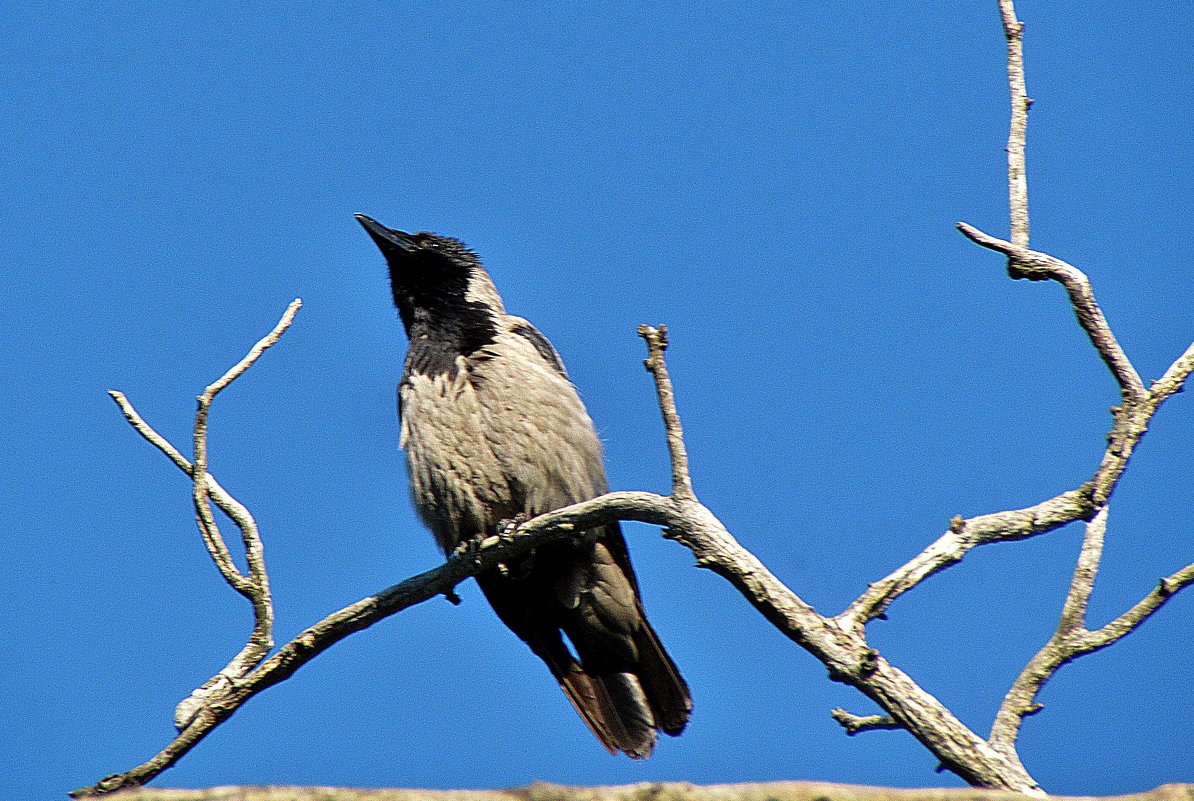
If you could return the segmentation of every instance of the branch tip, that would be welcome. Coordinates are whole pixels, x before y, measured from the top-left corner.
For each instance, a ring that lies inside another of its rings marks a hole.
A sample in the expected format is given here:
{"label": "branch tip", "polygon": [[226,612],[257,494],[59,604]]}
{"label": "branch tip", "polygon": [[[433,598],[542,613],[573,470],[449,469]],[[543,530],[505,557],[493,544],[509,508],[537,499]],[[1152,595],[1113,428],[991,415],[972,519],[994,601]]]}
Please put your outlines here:
{"label": "branch tip", "polygon": [[848,736],[853,736],[866,731],[899,729],[903,728],[893,717],[886,715],[878,715],[860,716],[852,714],[839,706],[830,712],[832,718],[842,726]]}
{"label": "branch tip", "polygon": [[661,323],[657,328],[643,324],[638,326],[637,333],[648,345],[648,357],[643,364],[654,378],[659,406],[664,421],[672,469],[672,496],[679,500],[695,501],[696,497],[692,487],[687,454],[671,381],[664,356],[668,343],[668,328]]}

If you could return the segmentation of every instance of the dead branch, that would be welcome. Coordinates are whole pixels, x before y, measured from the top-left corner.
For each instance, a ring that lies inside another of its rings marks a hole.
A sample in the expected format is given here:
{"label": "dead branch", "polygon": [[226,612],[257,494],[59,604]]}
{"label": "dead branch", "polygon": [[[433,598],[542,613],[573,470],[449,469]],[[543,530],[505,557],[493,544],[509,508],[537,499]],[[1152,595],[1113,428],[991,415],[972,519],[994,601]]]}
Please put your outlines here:
{"label": "dead branch", "polygon": [[[692,550],[697,564],[727,578],[773,625],[828,666],[832,678],[853,685],[882,706],[896,722],[923,742],[942,762],[974,784],[1040,793],[1031,779],[992,750],[933,697],[868,646],[862,633],[845,631],[834,619],[822,616],[774,576],[755,556],[741,546],[697,497],[664,496],[640,492],[618,492],[543,515],[519,526],[515,532],[488,537],[474,550],[454,556],[446,564],[356,602],[316,623],[250,671],[205,685],[179,735],[153,759],[122,774],[110,776],[95,785],[74,792],[75,796],[100,794],[145,783],[169,767],[256,694],[286,678],[337,641],[407,607],[439,595],[449,596],[460,581],[496,566],[550,540],[616,520],[633,520],[663,526],[666,535]],[[682,435],[660,339],[647,332],[651,368],[669,436],[676,474],[677,487],[691,487],[687,463],[677,455],[683,453]]]}
{"label": "dead branch", "polygon": [[[998,709],[988,743],[1010,761],[1021,764],[1015,746],[1024,718],[1043,709],[1035,699],[1044,685],[1065,664],[1114,643],[1140,625],[1178,591],[1194,580],[1193,564],[1160,581],[1157,587],[1127,612],[1094,633],[1085,627],[1086,613],[1102,557],[1109,509],[1107,505],[1130,457],[1160,405],[1181,386],[1194,368],[1194,343],[1148,390],[1114,335],[1095,298],[1092,284],[1084,272],[1061,260],[1028,247],[1029,223],[1024,150],[1028,110],[1032,102],[1026,95],[1022,55],[1023,24],[1016,19],[1013,0],[1000,0],[1000,9],[1008,45],[1008,71],[1011,96],[1011,118],[1008,150],[1011,241],[1000,240],[962,222],[956,227],[973,242],[1007,256],[1009,276],[1035,281],[1054,280],[1065,288],[1076,317],[1120,387],[1124,404],[1113,408],[1115,420],[1103,458],[1091,481],[1084,485],[1086,531],[1056,631],[1049,641],[1034,655],[1012,685]],[[954,528],[965,530],[964,522]]]}
{"label": "dead branch", "polygon": [[1023,37],[1024,25],[1016,17],[1013,0],[999,0],[1000,13],[1007,43],[1007,65],[1011,110],[1011,121],[1007,146],[1008,162],[1009,208],[1012,241],[1022,247],[1027,247],[1029,240],[1029,229],[1026,162],[1025,153],[1028,111],[1033,101],[1027,96],[1023,60]]}
{"label": "dead branch", "polygon": [[[1045,795],[1021,763],[1014,745],[1024,717],[1039,710],[1036,694],[1063,664],[1117,642],[1163,606],[1173,595],[1194,582],[1194,563],[1174,572],[1116,619],[1093,632],[1085,627],[1086,611],[1100,564],[1108,516],[1108,502],[1152,418],[1167,398],[1180,391],[1194,369],[1194,343],[1177,359],[1159,380],[1146,388],[1096,302],[1091,282],[1080,269],[1028,247],[1029,222],[1024,148],[1030,100],[1025,93],[1022,46],[1023,24],[1017,20],[1012,0],[998,0],[1007,41],[1011,119],[1008,146],[1010,241],[998,239],[962,222],[957,228],[975,243],[1006,255],[1011,277],[1057,281],[1065,287],[1077,319],[1119,385],[1122,396],[1100,465],[1085,484],[1026,508],[952,520],[948,530],[905,565],[870,586],[837,617],[820,614],[738,543],[694,492],[674,392],[665,361],[666,329],[640,326],[666,432],[673,476],[672,495],[622,491],[543,515],[459,553],[440,566],[363,599],[319,621],[269,657],[272,610],[260,537],[251,515],[207,473],[206,422],[214,398],[284,333],[299,305],[296,300],[273,331],[240,362],[200,396],[194,431],[195,456],[193,465],[143,421],[122,393],[111,393],[132,426],[192,478],[197,520],[213,561],[230,585],[253,602],[256,625],[249,644],[227,667],[178,707],[179,735],[149,762],[72,794],[99,794],[141,785],[171,765],[258,692],[285,679],[335,642],[403,609],[439,595],[452,598],[457,583],[552,540],[616,520],[634,520],[664,527],[664,535],[691,550],[698,565],[722,575],[775,627],[826,665],[833,680],[851,685],[879,705],[885,714],[859,717],[838,708],[832,714],[849,734],[876,729],[906,729],[948,768],[973,785],[1037,796]],[[960,561],[973,547],[1039,536],[1079,520],[1087,522],[1086,534],[1054,636],[1030,661],[1004,698],[989,738],[982,738],[867,643],[867,626],[902,594]],[[215,523],[209,500],[227,513],[241,530],[249,566],[248,576],[239,572]]]}

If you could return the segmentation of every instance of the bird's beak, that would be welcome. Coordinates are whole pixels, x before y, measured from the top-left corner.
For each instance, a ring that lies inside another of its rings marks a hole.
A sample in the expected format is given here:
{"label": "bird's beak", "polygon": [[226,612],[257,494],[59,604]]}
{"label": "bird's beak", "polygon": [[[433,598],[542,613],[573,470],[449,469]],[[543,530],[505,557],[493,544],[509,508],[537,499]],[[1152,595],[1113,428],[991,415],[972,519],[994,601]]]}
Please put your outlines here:
{"label": "bird's beak", "polygon": [[353,215],[371,237],[377,246],[385,256],[404,256],[415,250],[416,244],[407,233],[386,227],[375,220],[363,214],[357,214]]}

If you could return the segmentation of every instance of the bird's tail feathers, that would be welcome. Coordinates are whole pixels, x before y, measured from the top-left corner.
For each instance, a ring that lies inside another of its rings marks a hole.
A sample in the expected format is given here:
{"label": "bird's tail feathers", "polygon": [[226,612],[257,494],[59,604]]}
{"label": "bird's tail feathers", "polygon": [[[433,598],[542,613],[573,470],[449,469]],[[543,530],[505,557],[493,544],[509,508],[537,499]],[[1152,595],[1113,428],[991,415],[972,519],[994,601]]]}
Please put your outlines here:
{"label": "bird's tail feathers", "polygon": [[623,752],[635,759],[648,758],[654,749],[658,729],[674,737],[682,732],[691,716],[692,704],[688,686],[644,616],[634,637],[638,660],[633,672],[587,672],[583,666],[570,658],[567,671],[555,671],[561,686],[574,706],[598,738],[611,753]]}
{"label": "bird's tail feathers", "polygon": [[635,636],[635,643],[638,655],[637,677],[655,719],[655,725],[668,735],[677,736],[683,731],[690,718],[693,706],[688,686],[644,615],[640,627]]}
{"label": "bird's tail feathers", "polygon": [[629,673],[588,674],[578,663],[573,662],[570,670],[558,677],[560,685],[575,708],[604,746],[613,754],[621,752],[635,759],[643,759],[651,756],[656,740],[656,724],[647,698],[637,677]]}

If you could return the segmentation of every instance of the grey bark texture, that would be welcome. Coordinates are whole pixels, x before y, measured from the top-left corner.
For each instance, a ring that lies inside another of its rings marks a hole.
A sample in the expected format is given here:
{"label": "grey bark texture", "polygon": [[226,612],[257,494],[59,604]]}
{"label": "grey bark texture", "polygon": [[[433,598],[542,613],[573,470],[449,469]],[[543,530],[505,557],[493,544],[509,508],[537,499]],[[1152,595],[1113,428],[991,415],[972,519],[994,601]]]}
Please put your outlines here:
{"label": "grey bark texture", "polygon": [[[697,785],[686,783],[647,783],[619,786],[582,787],[537,783],[525,787],[497,790],[472,790],[364,789],[321,787],[221,787],[199,790],[138,788],[122,791],[108,796],[114,801],[1022,801],[1023,795],[1014,792],[969,788],[947,789],[904,789],[801,781],[713,785]],[[1149,792],[1128,795],[1097,797],[1103,801],[1194,801],[1194,784],[1165,784]],[[1057,801],[1095,801],[1095,797],[1052,796]]]}

